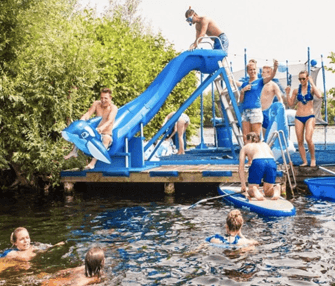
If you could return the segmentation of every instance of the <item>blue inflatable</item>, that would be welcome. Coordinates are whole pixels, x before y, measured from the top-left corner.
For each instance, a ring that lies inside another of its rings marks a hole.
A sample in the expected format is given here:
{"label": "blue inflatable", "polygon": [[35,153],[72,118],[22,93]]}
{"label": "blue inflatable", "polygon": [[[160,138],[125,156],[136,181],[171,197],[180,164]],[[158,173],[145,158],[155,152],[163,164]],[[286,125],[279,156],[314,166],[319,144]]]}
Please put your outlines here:
{"label": "blue inflatable", "polygon": [[62,137],[66,140],[72,143],[79,149],[87,155],[95,158],[98,160],[111,165],[111,159],[109,155],[107,150],[103,144],[101,140],[101,135],[97,132],[96,128],[101,121],[101,117],[95,117],[91,119],[86,121],[82,120],[75,121],[69,126],[62,131]]}
{"label": "blue inflatable", "polygon": [[[265,142],[268,142],[274,132],[277,131],[282,130],[284,134],[286,141],[288,145],[288,149],[290,153],[295,152],[294,144],[289,139],[289,130],[287,118],[285,108],[283,104],[279,102],[275,102],[270,106],[269,119],[269,124],[265,134]],[[278,139],[276,139],[272,147],[272,151],[276,161],[282,156],[281,151],[280,144]],[[282,146],[286,149],[284,141],[282,139]]]}

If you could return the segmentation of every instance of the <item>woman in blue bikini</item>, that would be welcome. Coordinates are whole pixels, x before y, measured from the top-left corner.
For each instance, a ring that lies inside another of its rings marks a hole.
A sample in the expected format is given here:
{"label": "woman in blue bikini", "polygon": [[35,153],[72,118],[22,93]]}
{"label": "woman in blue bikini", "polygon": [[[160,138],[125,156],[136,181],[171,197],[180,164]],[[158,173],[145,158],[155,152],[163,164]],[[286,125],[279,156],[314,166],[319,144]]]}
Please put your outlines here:
{"label": "woman in blue bikini", "polygon": [[316,87],[311,77],[310,78],[307,71],[301,71],[299,74],[299,79],[300,83],[299,88],[293,90],[291,98],[290,95],[289,97],[291,89],[289,85],[286,89],[286,93],[288,105],[293,108],[296,98],[298,102],[297,106],[297,110],[295,118],[295,128],[298,144],[299,152],[303,162],[301,166],[307,166],[308,164],[306,156],[306,152],[304,146],[304,136],[305,136],[311,158],[310,166],[312,167],[316,166],[315,153],[315,149],[314,144],[312,139],[314,131],[315,125],[315,118],[313,106],[313,96],[322,97],[321,93]]}

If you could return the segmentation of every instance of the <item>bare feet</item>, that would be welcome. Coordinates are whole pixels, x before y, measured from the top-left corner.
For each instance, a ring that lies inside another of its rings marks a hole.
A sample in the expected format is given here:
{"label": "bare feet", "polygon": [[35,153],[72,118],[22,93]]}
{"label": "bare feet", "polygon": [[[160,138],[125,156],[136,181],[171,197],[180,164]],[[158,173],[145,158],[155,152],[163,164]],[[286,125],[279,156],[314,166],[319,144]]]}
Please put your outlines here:
{"label": "bare feet", "polygon": [[252,189],[252,193],[251,194],[249,193],[251,195],[255,197],[257,199],[255,200],[263,201],[265,199],[263,195],[259,190],[258,187],[254,186]]}
{"label": "bare feet", "polygon": [[76,157],[74,158],[78,157],[77,151],[75,147],[68,155],[64,156],[65,161],[66,160],[72,157]]}
{"label": "bare feet", "polygon": [[314,158],[313,160],[311,160],[310,168],[311,167],[315,167],[316,166],[316,162]]}
{"label": "bare feet", "polygon": [[85,170],[90,170],[94,169],[95,166],[93,166],[89,164],[89,165],[86,166],[82,169]]}
{"label": "bare feet", "polygon": [[299,166],[302,167],[308,166],[308,163],[306,162],[302,164]]}
{"label": "bare feet", "polygon": [[280,191],[280,186],[281,185],[277,184],[273,187],[273,195],[271,199],[274,200],[276,200],[280,198],[281,190]]}

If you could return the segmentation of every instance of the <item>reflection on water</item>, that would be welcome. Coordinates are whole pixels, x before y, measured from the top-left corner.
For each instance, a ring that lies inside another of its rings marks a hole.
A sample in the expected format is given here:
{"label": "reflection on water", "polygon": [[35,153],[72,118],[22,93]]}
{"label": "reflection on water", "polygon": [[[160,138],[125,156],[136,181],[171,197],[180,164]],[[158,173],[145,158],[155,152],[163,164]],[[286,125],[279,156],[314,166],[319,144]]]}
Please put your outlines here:
{"label": "reflection on water", "polygon": [[234,251],[210,246],[199,248],[206,237],[216,233],[223,233],[225,219],[232,207],[220,201],[209,201],[192,209],[186,207],[205,197],[217,196],[216,185],[177,186],[175,196],[165,196],[162,185],[83,185],[77,184],[75,195],[54,194],[42,195],[26,192],[14,195],[5,193],[1,202],[0,214],[1,218],[0,250],[8,248],[10,232],[18,226],[28,227],[32,240],[53,244],[63,240],[67,241],[66,246],[48,252],[38,256],[30,263],[29,268],[9,267],[0,273],[0,285],[37,285],[60,269],[81,265],[88,248],[94,245],[102,247],[106,254],[105,278],[99,285],[274,285],[328,285],[335,282],[334,255],[335,241],[334,202],[321,201],[308,197],[298,197],[293,202],[297,209],[297,215],[293,217],[275,218],[264,218],[252,213],[242,211],[245,221],[243,232],[246,236],[258,240],[261,244],[251,252]]}

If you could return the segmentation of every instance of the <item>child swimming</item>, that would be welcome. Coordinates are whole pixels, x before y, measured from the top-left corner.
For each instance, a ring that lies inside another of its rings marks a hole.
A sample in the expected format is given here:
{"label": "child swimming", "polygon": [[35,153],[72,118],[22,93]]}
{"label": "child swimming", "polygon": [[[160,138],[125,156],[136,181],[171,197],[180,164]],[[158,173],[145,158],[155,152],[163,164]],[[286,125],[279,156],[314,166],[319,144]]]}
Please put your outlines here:
{"label": "child swimming", "polygon": [[62,286],[66,285],[77,286],[81,286],[88,285],[100,282],[101,277],[103,273],[103,269],[105,264],[105,258],[104,251],[99,247],[94,247],[89,249],[85,257],[85,265],[74,268],[65,269],[60,271],[56,273],[55,277],[43,282],[42,285],[45,286]]}
{"label": "child swimming", "polygon": [[244,221],[241,213],[240,210],[232,210],[228,215],[226,221],[226,231],[227,235],[223,236],[217,234],[207,238],[206,241],[211,243],[220,244],[225,244],[228,246],[232,245],[233,246],[252,246],[258,244],[258,242],[252,239],[249,239],[245,238],[241,231],[244,223]]}

